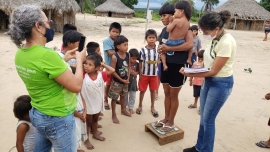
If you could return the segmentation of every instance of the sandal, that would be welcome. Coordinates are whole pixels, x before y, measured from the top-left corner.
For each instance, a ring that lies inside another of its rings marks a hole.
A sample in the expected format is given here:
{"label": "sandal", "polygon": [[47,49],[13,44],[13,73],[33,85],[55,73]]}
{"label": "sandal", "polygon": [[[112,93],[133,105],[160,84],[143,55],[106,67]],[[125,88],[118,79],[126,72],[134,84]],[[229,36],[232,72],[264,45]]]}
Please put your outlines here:
{"label": "sandal", "polygon": [[167,126],[163,125],[163,127],[159,128],[159,131],[166,132],[164,133],[169,133],[174,131],[175,125],[171,126]]}
{"label": "sandal", "polygon": [[195,106],[192,104],[188,106],[189,109],[196,108],[198,107],[196,106]]}
{"label": "sandal", "polygon": [[142,108],[141,111],[138,107],[136,110],[136,114],[140,115],[142,112]]}
{"label": "sandal", "polygon": [[159,115],[157,111],[156,112],[152,112],[153,117],[157,118],[158,116],[159,118]]}
{"label": "sandal", "polygon": [[158,128],[161,127],[163,127],[165,125],[162,121],[161,123],[161,120],[158,120],[155,124],[154,126]]}
{"label": "sandal", "polygon": [[261,142],[256,143],[257,146],[261,148],[270,148],[269,146],[264,143],[264,141],[259,141]]}

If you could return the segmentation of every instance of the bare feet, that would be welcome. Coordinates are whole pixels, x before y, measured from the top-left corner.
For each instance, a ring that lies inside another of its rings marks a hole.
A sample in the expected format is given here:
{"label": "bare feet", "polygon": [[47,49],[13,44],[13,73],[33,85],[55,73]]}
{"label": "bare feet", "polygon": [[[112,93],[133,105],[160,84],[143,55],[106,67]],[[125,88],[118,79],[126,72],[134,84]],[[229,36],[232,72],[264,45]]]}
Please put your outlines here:
{"label": "bare feet", "polygon": [[126,116],[131,117],[131,114],[125,110],[123,110],[122,109],[121,114]]}
{"label": "bare feet", "polygon": [[129,113],[131,114],[135,114],[134,113],[133,109],[129,109]]}
{"label": "bare feet", "polygon": [[94,147],[90,142],[88,138],[84,143],[87,149],[90,150],[94,149]]}
{"label": "bare feet", "polygon": [[263,39],[263,41],[267,41],[267,39]]}
{"label": "bare feet", "polygon": [[102,128],[102,126],[98,124],[97,128]]}
{"label": "bare feet", "polygon": [[104,115],[101,111],[100,116],[104,116]]}
{"label": "bare feet", "polygon": [[85,151],[81,149],[77,149],[77,152],[85,152]]}
{"label": "bare feet", "polygon": [[[103,133],[97,130],[97,134],[100,135],[104,134]],[[93,134],[92,130],[90,133],[91,134]]]}
{"label": "bare feet", "polygon": [[102,117],[100,117],[99,116],[98,121],[102,120]]}
{"label": "bare feet", "polygon": [[116,116],[112,116],[112,119],[113,123],[117,124],[121,124],[120,123],[117,117]]}
{"label": "bare feet", "polygon": [[97,140],[104,141],[105,141],[105,138],[97,134],[93,135],[93,138]]}

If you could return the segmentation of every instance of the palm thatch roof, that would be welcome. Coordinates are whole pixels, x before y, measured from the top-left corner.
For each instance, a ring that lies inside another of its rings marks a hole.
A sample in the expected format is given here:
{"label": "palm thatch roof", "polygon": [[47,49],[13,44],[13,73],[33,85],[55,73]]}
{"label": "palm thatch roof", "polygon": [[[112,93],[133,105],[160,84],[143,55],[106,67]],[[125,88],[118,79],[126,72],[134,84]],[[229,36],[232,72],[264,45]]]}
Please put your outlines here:
{"label": "palm thatch roof", "polygon": [[15,8],[24,4],[27,4],[39,6],[41,9],[46,10],[54,10],[57,14],[61,16],[64,12],[73,12],[75,13],[80,11],[80,7],[79,6],[75,0],[0,0],[0,10],[4,11],[7,14],[11,14],[12,10],[16,9]]}
{"label": "palm thatch roof", "polygon": [[227,10],[231,12],[232,16],[232,18],[247,20],[265,20],[270,19],[270,13],[261,6],[258,4],[253,0],[229,0],[222,5],[218,7],[213,11],[218,12],[219,12],[223,10]]}
{"label": "palm thatch roof", "polygon": [[110,12],[122,14],[133,14],[136,12],[125,5],[119,0],[108,0],[94,9],[96,10],[94,11],[101,12]]}

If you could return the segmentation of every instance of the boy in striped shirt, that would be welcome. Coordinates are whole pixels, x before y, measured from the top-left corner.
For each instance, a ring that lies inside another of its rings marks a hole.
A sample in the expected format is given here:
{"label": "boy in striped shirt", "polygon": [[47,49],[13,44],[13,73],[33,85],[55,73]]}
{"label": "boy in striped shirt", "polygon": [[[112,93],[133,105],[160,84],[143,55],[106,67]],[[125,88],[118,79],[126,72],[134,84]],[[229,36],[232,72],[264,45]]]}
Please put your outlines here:
{"label": "boy in striped shirt", "polygon": [[140,53],[139,72],[140,76],[139,77],[139,88],[140,94],[139,105],[136,111],[137,115],[142,113],[142,102],[146,91],[148,86],[149,85],[151,96],[151,110],[152,114],[155,118],[159,116],[157,111],[156,111],[154,106],[155,100],[155,92],[158,88],[157,64],[159,60],[158,47],[155,43],[157,40],[157,34],[155,30],[151,29],[150,30],[146,31],[145,38],[146,42],[147,40],[147,45],[141,49]]}

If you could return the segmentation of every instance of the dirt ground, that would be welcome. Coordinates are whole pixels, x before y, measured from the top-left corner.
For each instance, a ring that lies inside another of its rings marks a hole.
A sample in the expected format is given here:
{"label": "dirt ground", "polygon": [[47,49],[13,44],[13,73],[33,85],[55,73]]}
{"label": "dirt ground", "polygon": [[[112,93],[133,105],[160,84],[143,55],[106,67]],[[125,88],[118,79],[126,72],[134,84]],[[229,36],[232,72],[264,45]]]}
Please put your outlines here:
{"label": "dirt ground", "polygon": [[[268,42],[262,42],[264,32],[240,31],[226,30],[233,35],[237,42],[237,52],[234,65],[234,72],[235,84],[231,95],[220,112],[216,120],[216,131],[214,151],[219,152],[265,152],[270,150],[258,148],[254,143],[263,140],[267,140],[270,135],[270,130],[267,124],[270,114],[270,106],[269,101],[263,99],[265,94],[270,92],[270,74],[269,70],[270,62],[270,37]],[[111,118],[111,111],[104,111],[105,116],[99,123],[104,127],[100,129],[107,141],[102,142],[89,138],[95,147],[95,151],[110,152],[114,151],[123,152],[127,151],[134,152],[138,151],[147,152],[180,152],[185,148],[193,146],[196,142],[199,125],[199,116],[196,109],[188,109],[187,106],[193,102],[193,91],[187,82],[183,87],[179,95],[180,105],[175,120],[176,124],[185,131],[184,139],[163,146],[159,146],[157,138],[153,135],[144,131],[144,125],[148,123],[156,121],[164,117],[164,105],[163,103],[164,97],[162,85],[159,89],[160,94],[156,103],[156,109],[159,111],[160,117],[155,119],[151,114],[150,109],[150,93],[147,91],[143,105],[143,113],[140,115],[135,114],[130,118],[120,115],[120,106],[117,106],[118,117],[121,124],[117,125],[112,123]],[[16,139],[16,126],[17,120],[13,114],[13,103],[16,97],[27,93],[25,86],[17,74],[14,63],[14,57],[17,49],[8,36],[4,35],[4,31],[0,31],[0,46],[2,46],[0,53],[0,104],[0,144],[0,152],[7,152],[15,145]],[[76,16],[78,30],[87,37],[87,42],[91,41],[95,41],[99,43],[102,50],[102,40],[108,36],[108,25],[112,22],[117,21],[123,25],[122,32],[129,40],[129,48],[135,48],[139,49],[145,45],[144,39],[145,25],[145,20],[136,18],[130,19],[126,19],[97,17],[87,14],[85,15],[79,14]],[[48,47],[56,47],[60,48],[62,39],[62,34],[58,33],[55,36],[54,41],[47,44]],[[159,34],[163,27],[162,22],[150,21],[148,28],[155,29]],[[201,33],[199,33],[202,43],[203,48],[209,47],[208,42],[204,40]],[[252,68],[252,73],[245,72],[243,68]],[[135,107],[136,108],[138,104],[138,92]],[[84,145],[82,149],[86,150]]]}

